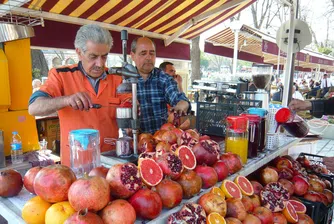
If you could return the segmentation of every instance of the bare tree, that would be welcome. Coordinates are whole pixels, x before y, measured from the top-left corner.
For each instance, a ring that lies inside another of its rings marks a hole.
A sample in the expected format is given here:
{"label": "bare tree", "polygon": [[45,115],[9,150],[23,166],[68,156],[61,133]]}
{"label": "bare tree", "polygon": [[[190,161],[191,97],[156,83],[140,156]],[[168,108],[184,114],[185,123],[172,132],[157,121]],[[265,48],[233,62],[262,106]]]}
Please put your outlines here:
{"label": "bare tree", "polygon": [[199,49],[200,36],[196,37],[197,38],[192,39],[191,50],[191,72],[192,70],[191,79],[191,84],[194,80],[198,79],[201,79],[200,66],[200,47]]}
{"label": "bare tree", "polygon": [[[261,29],[263,24],[270,13],[273,3],[274,0],[259,0],[257,1],[251,5],[251,9],[254,27],[258,29]],[[268,25],[267,23],[266,26]],[[270,19],[269,20],[270,22]]]}

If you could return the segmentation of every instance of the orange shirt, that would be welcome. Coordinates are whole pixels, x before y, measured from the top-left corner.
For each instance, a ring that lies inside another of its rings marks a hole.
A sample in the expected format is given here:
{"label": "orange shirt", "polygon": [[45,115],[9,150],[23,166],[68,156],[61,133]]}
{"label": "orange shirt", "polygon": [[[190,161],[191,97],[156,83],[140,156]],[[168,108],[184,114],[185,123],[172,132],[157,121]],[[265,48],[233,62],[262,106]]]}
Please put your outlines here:
{"label": "orange shirt", "polygon": [[[120,95],[116,94],[116,87],[122,82],[122,78],[120,76],[112,75],[108,75],[104,80],[100,80],[98,93],[96,94],[92,86],[87,77],[82,73],[77,65],[72,65],[68,67],[55,69],[56,68],[50,70],[47,81],[40,89],[42,91],[48,93],[51,97],[68,96],[80,92],[87,92],[90,96],[93,103],[100,104],[104,106],[109,105],[119,105],[122,101],[131,96],[131,94]],[[61,163],[70,167],[70,149],[68,141],[68,135],[70,131],[77,129],[84,129],[86,128],[99,130],[100,134],[100,146],[101,152],[108,151],[114,149],[114,146],[104,143],[104,138],[118,138],[118,128],[116,120],[116,107],[103,107],[99,109],[91,109],[88,111],[75,110],[71,107],[66,107],[58,111],[61,133]]]}

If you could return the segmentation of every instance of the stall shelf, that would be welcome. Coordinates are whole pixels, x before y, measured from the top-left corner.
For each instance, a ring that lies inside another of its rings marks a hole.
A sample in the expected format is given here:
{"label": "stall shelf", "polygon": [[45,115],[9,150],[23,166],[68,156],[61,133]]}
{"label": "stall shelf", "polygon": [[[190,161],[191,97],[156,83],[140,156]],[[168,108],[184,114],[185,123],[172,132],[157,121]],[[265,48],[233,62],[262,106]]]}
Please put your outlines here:
{"label": "stall shelf", "polygon": [[[246,176],[251,173],[255,171],[262,166],[268,163],[275,158],[284,153],[291,147],[299,142],[301,139],[292,138],[284,137],[285,141],[280,144],[280,146],[275,149],[261,153],[258,157],[253,159],[249,159],[246,165],[240,171],[235,174],[228,177],[228,179],[233,180],[236,175],[242,175]],[[0,197],[0,215],[4,217],[9,223],[14,223],[16,224],[25,223],[21,217],[21,212],[24,205],[30,198],[34,197],[34,195],[29,193],[24,187],[21,192],[17,196],[9,198],[4,198]],[[209,189],[201,190],[200,194],[190,199],[183,200],[180,205],[170,210],[164,209],[158,218],[145,223],[153,224],[158,223],[156,224],[166,223],[169,215],[175,212],[179,211],[183,204],[187,202],[196,202],[200,196],[209,191]],[[135,223],[143,223],[143,220],[138,219]],[[217,183],[216,186],[220,186],[221,183]]]}

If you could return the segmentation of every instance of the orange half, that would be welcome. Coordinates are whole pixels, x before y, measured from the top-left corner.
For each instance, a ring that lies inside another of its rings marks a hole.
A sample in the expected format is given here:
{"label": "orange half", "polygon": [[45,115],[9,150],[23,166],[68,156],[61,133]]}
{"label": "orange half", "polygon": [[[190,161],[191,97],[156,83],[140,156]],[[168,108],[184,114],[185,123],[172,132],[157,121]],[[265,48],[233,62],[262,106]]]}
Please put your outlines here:
{"label": "orange half", "polygon": [[212,187],[210,191],[210,193],[213,193],[220,196],[225,199],[225,195],[223,191],[218,187]]}
{"label": "orange half", "polygon": [[210,213],[207,217],[206,222],[208,224],[226,224],[226,222],[223,216],[222,217],[219,213],[215,212]]}

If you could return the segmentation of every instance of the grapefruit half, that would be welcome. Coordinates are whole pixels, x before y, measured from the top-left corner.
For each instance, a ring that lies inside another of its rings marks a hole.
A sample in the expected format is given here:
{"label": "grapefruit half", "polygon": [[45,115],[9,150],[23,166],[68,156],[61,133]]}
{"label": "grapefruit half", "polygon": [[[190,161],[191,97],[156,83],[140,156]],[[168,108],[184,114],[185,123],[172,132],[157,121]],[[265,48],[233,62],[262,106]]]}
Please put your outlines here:
{"label": "grapefruit half", "polygon": [[254,191],[253,186],[247,178],[243,176],[239,175],[234,179],[234,181],[240,189],[243,195],[250,196],[254,194]]}
{"label": "grapefruit half", "polygon": [[305,214],[307,209],[306,210],[306,206],[301,202],[296,200],[289,200],[289,201],[293,206],[298,214]]}
{"label": "grapefruit half", "polygon": [[192,150],[187,146],[181,146],[177,148],[175,152],[178,157],[179,157],[182,162],[184,167],[189,170],[193,170],[196,166],[196,158]]}
{"label": "grapefruit half", "polygon": [[143,158],[141,161],[139,168],[140,174],[142,179],[145,184],[151,186],[155,186],[160,183],[163,178],[163,172],[159,165],[153,159],[149,158]]}
{"label": "grapefruit half", "polygon": [[241,191],[237,185],[232,181],[228,180],[224,180],[222,183],[221,188],[224,193],[227,199],[228,198],[237,198],[241,199],[242,198],[242,194]]}
{"label": "grapefruit half", "polygon": [[294,223],[298,222],[298,215],[293,205],[288,201],[286,204],[285,209],[284,207],[282,214],[283,212],[283,214],[286,218],[289,223]]}

